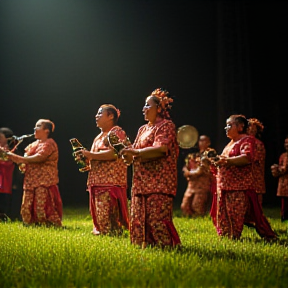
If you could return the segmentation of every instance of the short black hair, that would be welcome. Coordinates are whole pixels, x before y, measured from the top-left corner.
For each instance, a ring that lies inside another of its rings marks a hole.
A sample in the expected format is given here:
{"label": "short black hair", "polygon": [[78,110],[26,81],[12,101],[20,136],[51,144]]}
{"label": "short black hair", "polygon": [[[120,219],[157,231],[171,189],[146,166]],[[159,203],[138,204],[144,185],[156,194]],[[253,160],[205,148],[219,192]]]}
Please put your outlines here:
{"label": "short black hair", "polygon": [[12,130],[10,128],[6,127],[2,127],[1,129],[0,127],[0,133],[1,133],[6,137],[4,138],[9,138],[13,136],[14,134]]}

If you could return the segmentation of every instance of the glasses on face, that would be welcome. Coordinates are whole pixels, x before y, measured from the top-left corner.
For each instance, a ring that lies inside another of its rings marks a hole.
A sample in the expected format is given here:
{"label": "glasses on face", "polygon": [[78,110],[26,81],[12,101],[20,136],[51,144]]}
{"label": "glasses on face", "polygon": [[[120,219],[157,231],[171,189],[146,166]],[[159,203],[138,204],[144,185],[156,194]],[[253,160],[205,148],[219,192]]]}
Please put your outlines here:
{"label": "glasses on face", "polygon": [[232,128],[233,124],[236,124],[234,123],[230,123],[226,124],[227,125],[223,128],[226,130],[230,130]]}
{"label": "glasses on face", "polygon": [[42,129],[42,125],[38,125],[40,126],[36,125],[38,126],[34,127],[34,131],[37,130],[38,130]]}
{"label": "glasses on face", "polygon": [[145,109],[149,109],[153,107],[157,107],[157,105],[149,105],[147,102],[143,107],[143,111]]}

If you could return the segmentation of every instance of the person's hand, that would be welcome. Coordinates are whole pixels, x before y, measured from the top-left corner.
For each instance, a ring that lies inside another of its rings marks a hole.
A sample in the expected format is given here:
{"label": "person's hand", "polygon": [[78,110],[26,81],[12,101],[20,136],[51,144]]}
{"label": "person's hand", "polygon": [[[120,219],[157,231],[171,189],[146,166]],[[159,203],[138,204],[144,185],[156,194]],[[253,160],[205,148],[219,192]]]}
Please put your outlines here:
{"label": "person's hand", "polygon": [[273,164],[271,167],[271,172],[273,177],[277,177],[279,174],[279,165],[277,164]]}
{"label": "person's hand", "polygon": [[91,152],[85,149],[81,149],[83,150],[80,150],[82,157],[82,158],[85,157],[89,159],[90,161],[91,159]]}
{"label": "person's hand", "polygon": [[218,161],[212,160],[211,163],[218,167],[221,167],[228,166],[227,159],[228,158],[223,156],[219,156],[215,159]]}
{"label": "person's hand", "polygon": [[189,175],[189,170],[185,165],[182,170],[183,172],[184,177],[188,177]]}
{"label": "person's hand", "polygon": [[0,148],[0,159],[7,160],[8,158],[7,154],[7,150],[5,148],[1,147]]}
{"label": "person's hand", "polygon": [[84,157],[85,157],[89,158],[85,155],[87,155],[86,152],[89,152],[87,150],[83,149],[81,150],[77,150],[79,151],[74,152],[73,157],[74,155],[74,160],[77,162],[81,161]]}
{"label": "person's hand", "polygon": [[126,149],[122,149],[122,151],[120,153],[121,157],[126,165],[129,166],[131,165],[134,159],[134,155],[135,157],[138,153],[139,155],[139,151],[135,149],[129,148],[124,148]]}

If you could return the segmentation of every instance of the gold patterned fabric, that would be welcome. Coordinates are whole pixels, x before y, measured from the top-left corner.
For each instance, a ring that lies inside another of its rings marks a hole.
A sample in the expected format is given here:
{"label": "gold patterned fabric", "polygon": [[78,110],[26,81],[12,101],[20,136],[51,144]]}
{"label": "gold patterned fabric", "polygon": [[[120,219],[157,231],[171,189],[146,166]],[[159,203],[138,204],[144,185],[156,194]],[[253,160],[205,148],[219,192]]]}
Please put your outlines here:
{"label": "gold patterned fabric", "polygon": [[93,221],[94,227],[92,233],[96,235],[101,234],[121,234],[124,229],[129,229],[129,219],[127,201],[127,197],[126,188],[120,187],[97,187],[93,186],[89,191],[90,195],[90,211]]}
{"label": "gold patterned fabric", "polygon": [[[88,188],[94,186],[104,186],[115,185],[123,187],[127,187],[127,167],[125,163],[121,159],[117,158],[117,160],[113,161],[101,161],[91,160],[91,170],[88,175],[87,184]],[[94,139],[90,152],[96,152],[103,151],[112,149],[111,147],[107,146],[106,139],[101,137],[100,138],[100,134]],[[120,128],[119,126],[114,126],[113,129]]]}
{"label": "gold patterned fabric", "polygon": [[52,138],[48,138],[45,142],[40,142],[39,140],[35,141],[26,147],[25,152],[27,156],[31,156],[36,154],[46,157],[45,161],[26,164],[26,170],[24,179],[23,188],[28,190],[36,188],[40,186],[44,186],[49,187],[49,186],[58,184],[59,180],[58,175],[58,148],[56,142]]}
{"label": "gold patterned fabric", "polygon": [[[265,164],[266,152],[265,147],[263,142],[256,138],[255,139],[255,156],[254,161],[252,167],[252,171],[254,179],[255,182],[254,182],[256,193],[261,194],[262,194],[266,193],[265,176]],[[262,199],[262,196],[258,198]]]}
{"label": "gold patterned fabric", "polygon": [[[245,165],[243,166],[223,166],[218,168],[217,181],[217,185],[219,189],[226,190],[241,191],[249,189],[255,189],[255,183],[251,167],[251,165]],[[242,138],[236,142],[232,145],[227,145],[224,149],[221,155],[228,157],[237,156],[245,154],[253,163],[255,155],[255,137],[251,136],[247,136]]]}
{"label": "gold patterned fabric", "polygon": [[154,125],[146,124],[139,128],[139,130],[133,145],[133,148],[139,149],[147,147],[155,147],[165,145],[168,147],[168,152],[166,156],[158,159],[145,162],[141,162],[135,159],[134,164],[132,191],[133,195],[157,193],[157,192],[176,196],[177,186],[177,161],[179,153],[179,149],[176,138],[176,131],[174,123],[171,120],[164,120]]}
{"label": "gold patterned fabric", "polygon": [[184,194],[181,205],[181,209],[184,215],[193,217],[204,216],[208,211],[208,207],[210,203],[212,196],[211,192],[211,188],[213,177],[209,164],[195,162],[195,166],[189,170],[190,174],[187,178],[188,185]]}
{"label": "gold patterned fabric", "polygon": [[173,205],[173,197],[163,194],[152,194],[150,195],[138,195],[132,198],[131,207],[131,224],[130,231],[131,243],[144,247],[148,245],[164,247],[167,246],[175,246],[181,243],[177,232],[172,221]]}
{"label": "gold patterned fabric", "polygon": [[259,203],[256,192],[256,184],[253,173],[253,166],[255,161],[257,161],[256,144],[256,138],[252,136],[245,136],[232,145],[227,144],[222,153],[223,156],[232,157],[245,154],[252,163],[244,166],[224,166],[218,168],[217,181],[217,204],[216,219],[212,217],[213,223],[216,227],[218,234],[222,236],[226,236],[233,239],[240,239],[244,224],[254,227],[260,236],[267,239],[273,239],[277,238],[276,234],[272,229],[268,221],[264,215],[262,208]]}
{"label": "gold patterned fabric", "polygon": [[58,147],[56,143],[52,138],[49,138],[44,142],[37,140],[32,143],[25,148],[25,152],[27,156],[31,156],[37,154],[45,157],[45,161],[26,164],[26,169],[23,186],[23,196],[21,210],[22,219],[25,224],[40,224],[62,226],[61,219],[62,221],[62,202],[58,187],[59,178],[58,177]]}
{"label": "gold patterned fabric", "polygon": [[153,125],[147,124],[139,128],[133,147],[137,149],[148,147],[158,147],[166,144],[168,149],[167,156],[158,159],[144,162],[135,159],[134,164],[131,206],[131,216],[130,229],[131,243],[139,245],[143,247],[147,245],[155,245],[163,247],[181,244],[178,234],[172,221],[173,205],[173,199],[177,189],[177,159],[179,152],[179,148],[176,139],[176,131],[174,123],[169,120],[163,120]]}
{"label": "gold patterned fabric", "polygon": [[218,207],[217,219],[217,223],[218,227],[217,227],[219,235],[224,236],[234,239],[240,239],[241,235],[244,226],[244,221],[248,203],[245,195],[245,191],[221,191]]}
{"label": "gold patterned fabric", "polygon": [[24,189],[23,198],[21,209],[21,213],[24,224],[41,224],[48,225],[62,226],[62,202],[59,191],[58,186],[54,185],[55,186],[45,187],[41,186],[36,188],[32,190],[28,190]]}
{"label": "gold patterned fabric", "polygon": [[284,197],[288,197],[288,154],[287,152],[280,154],[279,163],[279,170],[281,171],[281,175],[279,177],[278,181],[277,196]]}

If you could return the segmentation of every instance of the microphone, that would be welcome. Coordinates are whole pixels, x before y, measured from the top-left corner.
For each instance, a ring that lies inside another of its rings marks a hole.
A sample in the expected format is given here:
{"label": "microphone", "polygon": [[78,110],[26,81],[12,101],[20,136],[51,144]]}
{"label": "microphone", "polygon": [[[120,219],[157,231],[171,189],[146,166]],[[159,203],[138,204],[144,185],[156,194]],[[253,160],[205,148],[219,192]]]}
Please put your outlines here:
{"label": "microphone", "polygon": [[34,134],[27,134],[25,135],[19,136],[19,137],[14,135],[11,137],[7,139],[15,140],[20,141],[21,141],[26,138],[28,138],[34,136]]}

